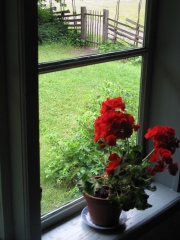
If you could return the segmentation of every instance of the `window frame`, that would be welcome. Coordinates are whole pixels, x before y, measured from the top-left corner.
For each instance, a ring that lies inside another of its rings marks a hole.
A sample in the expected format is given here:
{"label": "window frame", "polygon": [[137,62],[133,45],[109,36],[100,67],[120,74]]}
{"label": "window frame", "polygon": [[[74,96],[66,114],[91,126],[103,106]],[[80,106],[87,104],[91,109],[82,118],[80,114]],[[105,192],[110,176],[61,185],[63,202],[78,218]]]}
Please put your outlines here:
{"label": "window frame", "polygon": [[37,67],[38,63],[37,32],[37,2],[28,0],[12,0],[2,1],[0,3],[0,31],[4,37],[0,39],[0,61],[2,68],[0,72],[0,93],[1,101],[0,134],[0,144],[1,142],[0,156],[0,239],[30,239],[37,240],[41,239],[40,204],[40,183],[39,174],[40,170],[39,161],[39,134],[38,111],[38,71]]}
{"label": "window frame", "polygon": [[[38,70],[37,27],[37,2],[28,0],[5,0],[7,1],[0,0],[0,30],[6,39],[0,38],[0,62],[3,67],[0,73],[0,84],[1,110],[3,117],[0,118],[0,140],[1,144],[0,161],[0,238],[5,239],[31,239],[35,240],[41,238],[40,203],[40,181],[39,146],[38,98]],[[144,45],[142,48],[103,54],[81,57],[74,59],[39,64],[39,74],[51,71],[55,71],[93,64],[141,55],[143,56],[143,67],[141,87],[140,108],[140,120],[143,124],[138,136],[139,141],[141,141],[146,128],[146,122],[149,102],[147,89],[149,88],[152,71],[152,60],[154,39],[156,0],[146,0],[146,23]],[[46,219],[45,229],[56,222],[60,215],[66,217],[73,214],[78,203],[78,212],[84,203],[81,198],[73,204],[64,207],[63,211],[53,212]],[[58,216],[55,221],[55,216]]]}

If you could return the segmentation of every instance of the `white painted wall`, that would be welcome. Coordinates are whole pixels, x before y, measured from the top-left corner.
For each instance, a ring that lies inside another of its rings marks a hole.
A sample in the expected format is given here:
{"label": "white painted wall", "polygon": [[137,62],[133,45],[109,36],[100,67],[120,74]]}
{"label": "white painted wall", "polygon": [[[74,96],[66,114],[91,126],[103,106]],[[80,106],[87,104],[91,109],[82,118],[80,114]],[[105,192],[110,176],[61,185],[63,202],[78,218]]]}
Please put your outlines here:
{"label": "white painted wall", "polygon": [[[180,139],[180,31],[179,27],[180,19],[180,0],[159,0],[158,3],[157,26],[156,33],[155,49],[153,70],[152,87],[149,91],[151,91],[150,107],[149,116],[149,121],[148,126],[152,127],[156,125],[168,125],[176,129],[176,136]],[[167,172],[157,176],[156,179],[161,183],[177,191],[179,176],[171,177]],[[180,167],[180,148],[173,157],[174,161],[178,161]]]}

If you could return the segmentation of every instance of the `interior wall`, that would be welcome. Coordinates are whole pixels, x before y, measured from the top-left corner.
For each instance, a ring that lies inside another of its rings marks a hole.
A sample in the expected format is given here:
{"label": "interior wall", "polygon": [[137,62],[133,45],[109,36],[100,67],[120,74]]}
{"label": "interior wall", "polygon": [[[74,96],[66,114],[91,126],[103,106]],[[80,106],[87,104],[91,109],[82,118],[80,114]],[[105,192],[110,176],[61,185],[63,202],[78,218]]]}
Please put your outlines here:
{"label": "interior wall", "polygon": [[[178,26],[180,22],[180,0],[159,0],[158,3],[156,36],[155,45],[152,84],[150,104],[149,119],[148,127],[153,127],[157,125],[170,126],[176,129],[176,137],[180,138],[180,31]],[[156,180],[161,183],[175,190],[178,188],[179,174],[174,177],[170,176],[166,170],[165,172],[160,174],[156,176]],[[180,150],[177,150],[173,157],[173,161],[178,161],[180,166]],[[149,139],[147,149],[150,150],[152,146]]]}
{"label": "interior wall", "polygon": [[[170,126],[176,129],[176,137],[180,138],[180,31],[179,27],[180,19],[180,0],[158,0],[157,24],[155,46],[153,70],[152,85],[151,93],[149,117],[148,127],[153,127],[157,125]],[[180,211],[161,222],[157,227],[152,229],[138,240],[176,240],[180,239],[180,231],[179,227],[180,215]],[[178,189],[179,175],[171,177],[167,171],[156,176],[156,180],[166,186],[176,191]],[[179,148],[173,157],[174,161],[178,161],[180,167],[180,150]],[[147,141],[147,149],[150,150],[153,144]]]}

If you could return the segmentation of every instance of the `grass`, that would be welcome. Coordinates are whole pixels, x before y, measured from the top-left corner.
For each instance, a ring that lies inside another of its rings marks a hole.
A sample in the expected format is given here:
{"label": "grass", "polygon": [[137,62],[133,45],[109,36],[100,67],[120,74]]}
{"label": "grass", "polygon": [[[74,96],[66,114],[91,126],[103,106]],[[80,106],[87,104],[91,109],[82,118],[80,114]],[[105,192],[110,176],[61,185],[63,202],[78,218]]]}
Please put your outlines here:
{"label": "grass", "polygon": [[[41,124],[41,131],[45,133],[51,131],[55,130],[60,132],[62,137],[68,136],[71,132],[70,125],[74,124],[74,121],[77,115],[81,114],[82,109],[84,109],[86,105],[84,101],[84,96],[88,94],[91,89],[98,89],[101,85],[104,80],[109,80],[114,82],[118,84],[122,84],[126,88],[130,88],[135,80],[131,79],[132,73],[134,79],[139,78],[139,68],[137,71],[137,67],[128,62],[124,63],[121,61],[115,61],[117,62],[112,62],[84,67],[41,75],[39,79],[40,96],[40,100],[41,112],[40,119],[44,120],[40,122]],[[50,130],[47,126],[53,126]],[[96,92],[97,96],[101,92]]]}
{"label": "grass", "polygon": [[[101,87],[105,79],[112,82],[123,88],[130,89],[134,88],[139,92],[139,85],[141,68],[140,65],[135,65],[129,60],[122,61],[116,61],[100,64],[60,71],[47,74],[43,74],[39,76],[39,92],[40,126],[40,145],[41,167],[41,185],[43,189],[43,198],[41,204],[42,209],[41,210],[42,214],[60,206],[78,195],[74,196],[70,189],[62,189],[57,185],[48,181],[45,177],[46,159],[49,157],[48,152],[50,148],[49,135],[58,133],[63,138],[74,134],[72,127],[76,127],[76,116],[80,115],[87,105],[87,97],[91,90],[96,90],[96,96],[101,95]],[[53,59],[59,56],[66,57],[66,58],[75,56],[73,54],[69,54],[69,47],[61,46],[57,44],[52,44],[50,45],[43,45],[39,47],[39,58],[42,62],[49,60],[49,56]]]}
{"label": "grass", "polygon": [[[68,47],[67,44],[65,48],[63,47],[65,46],[59,43],[54,43],[50,44],[47,44],[39,45],[38,49],[39,51],[39,57],[38,61],[40,62],[44,62],[57,60],[60,59],[64,59],[68,57],[70,58],[75,56],[74,55],[74,54],[70,52],[75,49],[74,48],[74,47],[69,45]],[[67,54],[68,51],[68,56]]]}

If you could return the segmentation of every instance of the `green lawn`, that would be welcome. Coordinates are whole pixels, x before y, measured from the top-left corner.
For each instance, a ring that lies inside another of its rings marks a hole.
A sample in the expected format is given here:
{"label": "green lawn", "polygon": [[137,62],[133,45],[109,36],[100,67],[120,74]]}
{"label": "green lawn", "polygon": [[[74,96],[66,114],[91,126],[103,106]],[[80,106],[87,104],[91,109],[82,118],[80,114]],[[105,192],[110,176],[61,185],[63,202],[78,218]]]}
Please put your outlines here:
{"label": "green lawn", "polygon": [[[127,89],[125,90],[133,89],[139,93],[139,86],[141,69],[141,65],[133,64],[133,62],[129,60],[121,61],[117,61],[83,67],[46,74],[39,75],[39,101],[40,123],[40,140],[41,174],[41,185],[43,189],[42,210],[42,214],[53,209],[72,199],[73,195],[69,189],[61,189],[61,186],[52,183],[45,178],[46,160],[49,156],[48,152],[51,147],[48,136],[58,134],[62,139],[65,137],[74,135],[74,130],[76,126],[76,117],[84,112],[88,104],[88,94],[94,89],[94,97],[101,95],[103,90],[101,88],[106,80],[114,83],[117,89]],[[39,58],[42,62],[48,60],[49,56],[53,58],[58,52],[63,52],[63,57],[73,57],[72,53],[69,56],[69,48],[63,47],[63,49],[57,44],[40,46],[39,51]]]}

